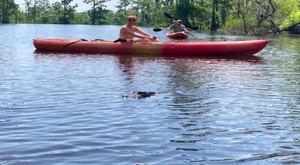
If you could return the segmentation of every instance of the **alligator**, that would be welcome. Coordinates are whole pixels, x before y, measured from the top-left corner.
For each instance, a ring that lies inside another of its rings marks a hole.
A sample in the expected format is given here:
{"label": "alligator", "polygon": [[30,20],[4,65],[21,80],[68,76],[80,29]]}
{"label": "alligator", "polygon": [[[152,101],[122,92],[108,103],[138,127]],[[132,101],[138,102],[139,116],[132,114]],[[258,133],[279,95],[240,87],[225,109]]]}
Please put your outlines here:
{"label": "alligator", "polygon": [[157,92],[149,91],[151,92],[143,91],[134,91],[129,95],[125,95],[121,96],[125,99],[130,98],[138,99],[142,99],[145,98],[150,97],[156,94],[162,94],[167,93],[172,91],[165,91]]}

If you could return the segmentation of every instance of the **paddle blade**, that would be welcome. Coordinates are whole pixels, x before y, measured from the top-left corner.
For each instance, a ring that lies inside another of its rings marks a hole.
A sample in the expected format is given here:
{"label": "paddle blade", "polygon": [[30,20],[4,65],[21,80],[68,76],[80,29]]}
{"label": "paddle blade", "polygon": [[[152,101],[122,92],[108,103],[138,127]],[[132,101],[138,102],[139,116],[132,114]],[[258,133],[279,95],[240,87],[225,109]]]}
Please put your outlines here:
{"label": "paddle blade", "polygon": [[158,28],[154,28],[153,31],[156,32],[162,31],[162,29]]}
{"label": "paddle blade", "polygon": [[165,12],[164,15],[168,18],[172,20],[173,20],[173,18],[169,13]]}

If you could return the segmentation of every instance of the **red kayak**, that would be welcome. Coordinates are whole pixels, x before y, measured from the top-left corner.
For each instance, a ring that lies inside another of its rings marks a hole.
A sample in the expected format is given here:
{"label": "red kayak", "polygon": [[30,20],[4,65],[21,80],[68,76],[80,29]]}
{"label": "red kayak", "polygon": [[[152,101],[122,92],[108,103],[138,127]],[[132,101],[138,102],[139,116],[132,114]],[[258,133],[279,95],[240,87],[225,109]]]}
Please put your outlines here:
{"label": "red kayak", "polygon": [[78,40],[56,39],[34,39],[33,43],[36,49],[36,50],[40,51],[74,53],[113,54],[126,54],[145,55],[168,56],[182,56],[186,57],[193,56],[199,57],[206,56],[223,56],[227,57],[236,56],[247,56],[252,55],[260,51],[267,45],[268,41],[266,40],[233,41],[211,41],[203,42],[205,41],[189,42],[119,42],[115,43],[112,41],[94,41]]}
{"label": "red kayak", "polygon": [[178,32],[174,33],[167,33],[166,36],[173,39],[186,39],[188,36],[188,34],[184,32]]}

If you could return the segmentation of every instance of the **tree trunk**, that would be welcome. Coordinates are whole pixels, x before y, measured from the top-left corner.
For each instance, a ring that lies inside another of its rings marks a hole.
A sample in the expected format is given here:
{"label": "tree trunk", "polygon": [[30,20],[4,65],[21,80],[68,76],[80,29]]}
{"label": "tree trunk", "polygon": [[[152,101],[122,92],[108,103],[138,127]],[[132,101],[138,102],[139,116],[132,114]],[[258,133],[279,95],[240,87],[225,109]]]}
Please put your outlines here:
{"label": "tree trunk", "polygon": [[211,25],[210,30],[212,33],[217,31],[217,25],[216,16],[217,18],[216,13],[218,0],[213,0],[212,9],[212,14]]}
{"label": "tree trunk", "polygon": [[93,11],[92,16],[93,14],[92,18],[93,16],[92,21],[92,25],[95,25],[96,15],[96,2],[95,1],[97,0],[93,0],[93,8],[92,13]]}
{"label": "tree trunk", "polygon": [[2,13],[2,23],[6,23],[5,24],[9,23],[9,11],[8,0],[3,0]]}
{"label": "tree trunk", "polygon": [[244,12],[240,12],[242,13],[241,16],[242,14],[243,25],[244,31],[247,35],[248,34],[247,25],[245,18],[245,16]]}
{"label": "tree trunk", "polygon": [[[193,5],[193,9],[191,13],[190,12],[190,16],[193,28],[195,25],[195,13],[194,15],[195,12],[194,7]],[[191,2],[194,6],[194,0],[191,0]]]}
{"label": "tree trunk", "polygon": [[26,20],[27,18],[26,22],[32,21],[31,20],[30,16],[31,10],[30,8],[31,4],[31,0],[24,0],[25,2],[26,7],[25,5],[25,10]]}

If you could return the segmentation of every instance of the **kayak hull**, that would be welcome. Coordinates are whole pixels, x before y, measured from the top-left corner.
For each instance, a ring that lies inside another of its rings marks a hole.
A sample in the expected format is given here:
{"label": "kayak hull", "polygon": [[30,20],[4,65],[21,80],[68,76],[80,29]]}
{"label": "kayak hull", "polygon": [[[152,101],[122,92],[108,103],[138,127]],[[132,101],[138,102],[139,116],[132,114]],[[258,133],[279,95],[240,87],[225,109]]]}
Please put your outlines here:
{"label": "kayak hull", "polygon": [[224,41],[194,42],[127,42],[121,42],[115,43],[111,41],[87,41],[77,40],[55,39],[34,39],[33,43],[36,49],[36,50],[40,51],[74,53],[107,54],[114,54],[123,55],[127,54],[132,55],[145,55],[168,56],[195,56],[199,57],[204,56],[247,56],[252,55],[260,51],[267,45],[268,41],[266,40],[235,41]]}
{"label": "kayak hull", "polygon": [[184,32],[178,32],[174,33],[167,33],[166,36],[173,39],[186,39],[188,36],[188,34]]}

